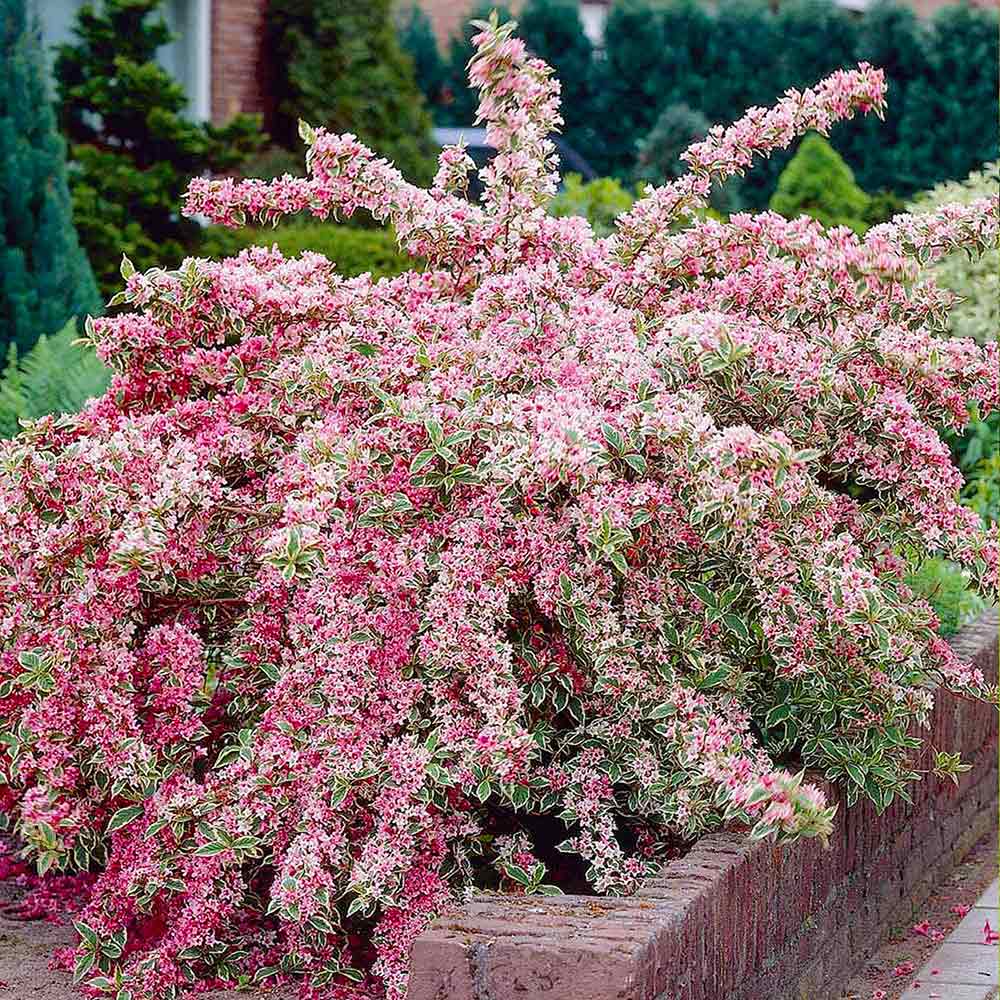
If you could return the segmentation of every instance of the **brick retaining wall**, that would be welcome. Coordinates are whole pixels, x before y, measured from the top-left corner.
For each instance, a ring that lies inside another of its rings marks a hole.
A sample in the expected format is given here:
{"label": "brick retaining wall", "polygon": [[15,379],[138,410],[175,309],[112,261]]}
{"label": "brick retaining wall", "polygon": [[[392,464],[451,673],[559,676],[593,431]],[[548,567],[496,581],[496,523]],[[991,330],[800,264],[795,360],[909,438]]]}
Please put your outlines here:
{"label": "brick retaining wall", "polygon": [[[635,897],[483,897],[438,921],[415,943],[409,1000],[835,1000],[853,971],[862,965],[889,927],[910,923],[915,908],[997,821],[997,714],[993,708],[945,694],[938,699],[929,740],[935,746],[960,749],[973,768],[955,785],[932,778],[915,786],[913,804],[897,803],[879,818],[867,803],[840,812],[829,852],[811,841],[782,849],[770,844],[750,844],[742,835],[718,834],[702,838],[683,859],[670,864]],[[12,921],[1,914],[11,888],[0,881],[0,979],[18,1000],[80,1000],[67,975],[47,969],[52,949],[70,942],[70,928]],[[997,660],[997,615],[992,612],[953,640],[961,653],[995,675]],[[225,993],[205,1000],[254,1000],[246,994]]]}
{"label": "brick retaining wall", "polygon": [[[910,922],[915,909],[997,820],[997,714],[994,708],[945,693],[938,697],[927,739],[932,746],[959,750],[972,768],[956,785],[930,776],[913,788],[914,803],[897,802],[879,817],[868,802],[840,808],[829,851],[810,840],[785,849],[730,833],[707,836],[631,898],[563,897],[481,897],[438,920],[416,943],[412,954],[410,1000],[834,1000],[849,977],[875,951],[887,929]],[[952,644],[994,678],[997,670],[997,614],[991,611],[957,635]]]}

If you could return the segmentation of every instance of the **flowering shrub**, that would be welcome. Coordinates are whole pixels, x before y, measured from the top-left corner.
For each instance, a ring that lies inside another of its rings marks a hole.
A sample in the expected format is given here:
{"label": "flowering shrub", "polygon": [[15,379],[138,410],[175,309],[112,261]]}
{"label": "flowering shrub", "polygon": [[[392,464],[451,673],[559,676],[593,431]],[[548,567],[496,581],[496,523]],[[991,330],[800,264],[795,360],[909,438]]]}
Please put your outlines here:
{"label": "flowering shrub", "polygon": [[[971,260],[963,253],[949,254],[935,264],[932,272],[940,285],[960,295],[960,300],[950,312],[948,326],[952,335],[974,338],[981,343],[995,342],[1000,334],[1000,253],[995,248]],[[1000,196],[1000,161],[994,161],[973,172],[965,180],[942,183],[917,197],[910,205],[910,210],[916,214],[932,212],[947,204],[958,203],[968,204],[987,198],[995,200]]]}
{"label": "flowering shrub", "polygon": [[558,817],[598,892],[628,892],[655,863],[667,831],[692,836],[732,820],[761,837],[827,836],[834,818],[818,789],[774,762],[790,752],[884,806],[913,780],[911,723],[927,719],[933,681],[982,696],[984,681],[936,636],[934,612],[903,583],[913,564],[934,551],[967,565],[985,589],[996,583],[996,544],[955,497],[961,480],[935,430],[997,403],[997,347],[939,338],[949,298],[930,283],[911,283],[919,264],[960,246],[979,252],[997,240],[997,205],[984,201],[854,233],[770,214],[676,224],[702,209],[711,186],[801,133],[883,105],[883,74],[864,64],[711,133],[686,153],[692,171],[634,204],[607,239],[595,240],[585,220],[545,215],[557,182],[549,133],[558,123],[558,85],[505,26],[482,24],[470,72],[497,157],[485,168],[482,206],[457,198],[472,165],[461,148],[444,149],[433,188],[421,191],[353,139],[306,127],[308,178],[192,181],[186,209],[229,224],[307,210],[320,217],[362,208],[393,225],[402,245],[430,268],[382,280],[339,278],[324,257],[251,248],[222,263],[191,259],[177,272],[125,273],[130,313],[89,323],[89,337],[117,374],[107,394],[73,417],[43,419],[0,448],[0,804],[45,869],[104,867],[79,925],[76,974],[100,994],[163,1000],[198,982],[297,979],[331,997],[404,997],[409,944],[452,893],[494,865],[501,885],[552,892],[526,831],[494,826],[494,815]]}

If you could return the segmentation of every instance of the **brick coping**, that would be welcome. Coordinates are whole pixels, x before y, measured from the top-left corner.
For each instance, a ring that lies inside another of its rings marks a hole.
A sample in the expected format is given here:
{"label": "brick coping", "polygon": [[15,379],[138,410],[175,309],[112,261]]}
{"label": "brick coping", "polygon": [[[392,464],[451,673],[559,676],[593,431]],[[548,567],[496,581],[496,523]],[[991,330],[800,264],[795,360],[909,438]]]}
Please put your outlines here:
{"label": "brick coping", "polygon": [[[847,809],[836,789],[827,788],[841,806],[829,851],[810,841],[783,848],[749,841],[744,834],[722,833],[702,837],[684,858],[670,863],[632,898],[480,896],[439,918],[416,942],[411,955],[411,1000],[834,1000],[849,977],[878,946],[884,928],[906,920],[929,891],[996,822],[997,782],[997,710],[944,692],[939,693],[926,738],[936,746],[959,749],[972,768],[955,786],[930,775],[916,786],[913,803],[896,802],[880,817],[866,801]],[[996,676],[998,612],[990,610],[949,640],[958,653]]]}

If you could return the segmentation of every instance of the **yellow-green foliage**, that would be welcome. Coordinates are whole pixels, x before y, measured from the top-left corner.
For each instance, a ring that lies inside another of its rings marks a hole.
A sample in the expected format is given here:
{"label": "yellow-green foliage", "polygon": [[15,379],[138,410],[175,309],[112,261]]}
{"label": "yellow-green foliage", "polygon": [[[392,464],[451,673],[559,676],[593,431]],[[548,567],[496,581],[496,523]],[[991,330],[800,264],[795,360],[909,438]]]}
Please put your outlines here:
{"label": "yellow-green foliage", "polygon": [[864,232],[867,226],[864,220],[870,201],[869,196],[856,184],[852,170],[826,139],[813,132],[802,140],[796,153],[779,177],[777,188],[770,201],[770,208],[792,220],[803,214],[810,215],[827,227],[847,226],[859,233]]}
{"label": "yellow-green foliage", "polygon": [[301,221],[280,226],[274,229],[249,227],[239,230],[211,227],[208,231],[200,255],[212,258],[231,256],[249,246],[276,246],[285,257],[296,256],[305,250],[321,253],[335,263],[339,273],[349,278],[368,271],[375,277],[393,276],[418,266],[418,262],[399,251],[394,235],[390,231],[360,229],[320,221]]}
{"label": "yellow-green foliage", "polygon": [[934,609],[940,621],[939,631],[944,635],[952,635],[979,614],[985,606],[983,601],[970,586],[969,576],[956,564],[943,559],[936,558],[925,561],[907,580],[908,585],[915,591],[925,597]]}
{"label": "yellow-green foliage", "polygon": [[597,235],[603,236],[611,232],[615,218],[630,208],[634,201],[634,195],[613,178],[601,177],[585,183],[579,174],[570,173],[565,176],[562,189],[551,202],[549,208],[550,213],[556,217],[573,216],[582,216],[587,218]]}
{"label": "yellow-green foliage", "polygon": [[[964,253],[953,253],[938,263],[932,271],[938,283],[960,295],[963,301],[950,312],[950,331],[955,336],[971,337],[982,343],[997,339],[1000,334],[1000,253],[994,248],[972,262]],[[918,197],[908,208],[913,212],[929,212],[941,205],[952,202],[966,203],[986,196],[995,200],[1000,196],[1000,161],[995,161],[974,172],[963,181],[942,183]]]}

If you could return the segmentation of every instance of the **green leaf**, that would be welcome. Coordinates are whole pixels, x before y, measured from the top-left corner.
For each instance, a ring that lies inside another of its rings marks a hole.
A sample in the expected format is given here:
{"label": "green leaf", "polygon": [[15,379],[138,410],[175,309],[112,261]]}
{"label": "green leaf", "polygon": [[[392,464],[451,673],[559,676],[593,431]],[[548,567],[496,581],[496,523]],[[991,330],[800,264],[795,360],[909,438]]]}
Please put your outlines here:
{"label": "green leaf", "polygon": [[708,587],[701,583],[697,582],[687,582],[687,589],[707,607],[712,608],[716,607],[716,599],[714,593]]}
{"label": "green leaf", "polygon": [[845,769],[852,781],[859,786],[864,787],[866,783],[866,774],[864,769],[860,766],[856,764],[846,764]]}
{"label": "green leaf", "polygon": [[765,727],[771,728],[785,721],[791,715],[792,709],[791,705],[787,704],[782,704],[776,706],[769,711],[765,719]]}
{"label": "green leaf", "polygon": [[624,456],[624,461],[635,471],[641,475],[645,475],[647,471],[647,464],[645,458],[641,455],[637,453],[634,453]]}
{"label": "green leaf", "polygon": [[749,640],[749,631],[744,621],[738,616],[731,614],[726,614],[722,618],[729,629],[745,641]]}
{"label": "green leaf", "polygon": [[209,857],[217,855],[229,849],[228,845],[217,842],[211,842],[201,846],[194,852],[194,856],[199,857]]}
{"label": "green leaf", "polygon": [[314,145],[316,140],[316,135],[315,130],[306,120],[298,119],[298,133],[303,142],[308,146]]}
{"label": "green leaf", "polygon": [[731,670],[730,665],[723,665],[708,674],[698,685],[699,689],[709,689],[722,683],[730,676]]}
{"label": "green leaf", "polygon": [[89,925],[81,921],[73,921],[73,925],[82,939],[88,947],[94,948],[98,945],[99,937],[96,931]]}
{"label": "green leaf", "polygon": [[416,473],[425,467],[436,458],[437,453],[435,449],[426,449],[419,452],[413,459],[410,465],[410,473]]}
{"label": "green leaf", "polygon": [[325,934],[333,934],[336,930],[332,923],[326,918],[318,914],[313,916],[309,919],[309,923],[317,930]]}
{"label": "green leaf", "polygon": [[621,452],[623,445],[623,440],[621,434],[609,424],[603,424],[602,429],[603,435],[610,449],[615,452]]}
{"label": "green leaf", "polygon": [[97,954],[93,951],[88,951],[77,959],[73,971],[73,979],[74,983],[80,982],[89,973],[96,963],[97,959]]}
{"label": "green leaf", "polygon": [[512,879],[522,885],[529,886],[532,881],[531,877],[527,871],[518,865],[514,864],[505,864],[503,867],[505,873]]}
{"label": "green leaf", "polygon": [[134,805],[119,809],[112,816],[106,829],[106,833],[110,834],[126,826],[142,815],[144,811],[144,807],[140,805]]}

